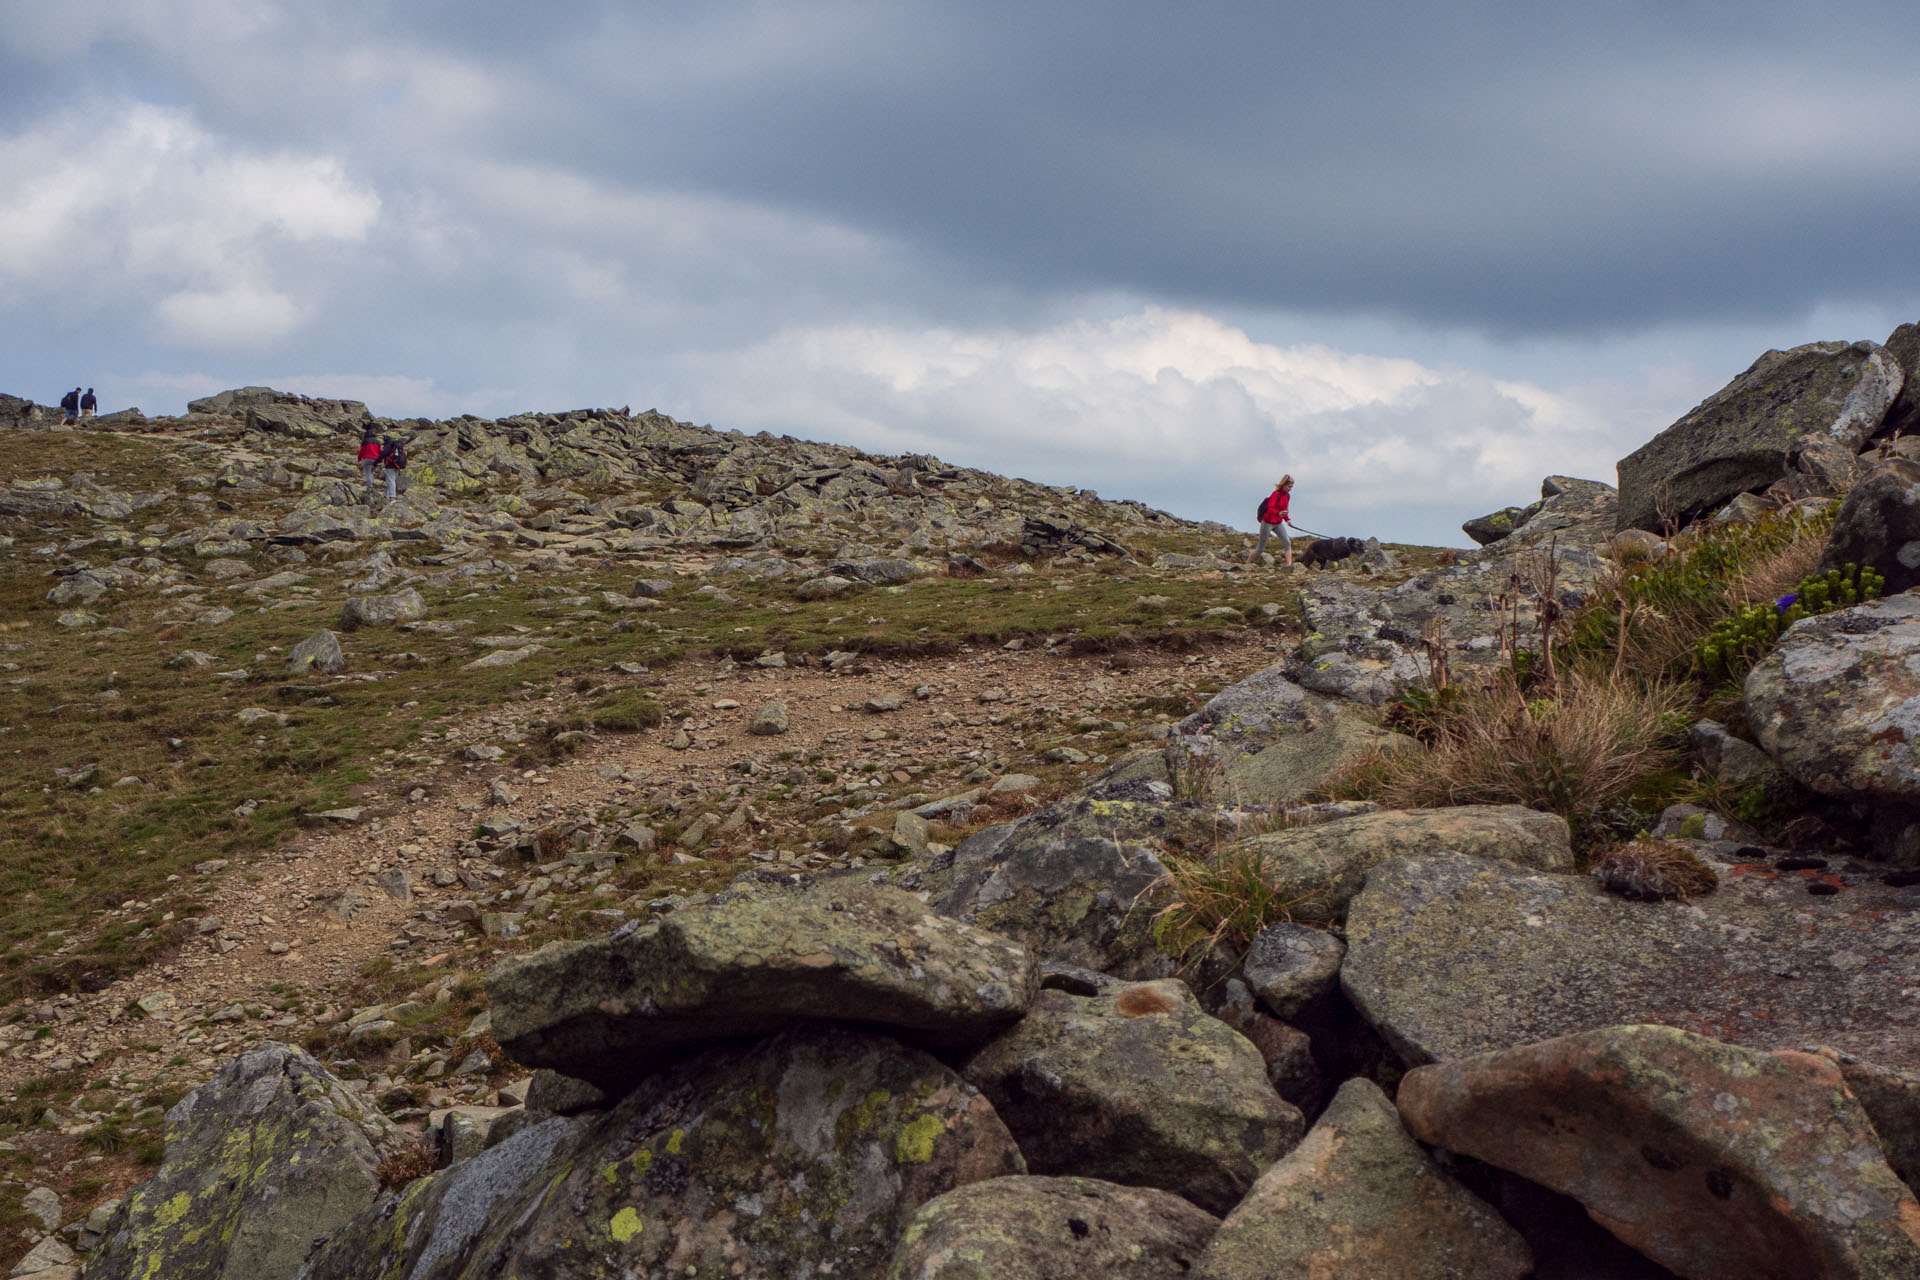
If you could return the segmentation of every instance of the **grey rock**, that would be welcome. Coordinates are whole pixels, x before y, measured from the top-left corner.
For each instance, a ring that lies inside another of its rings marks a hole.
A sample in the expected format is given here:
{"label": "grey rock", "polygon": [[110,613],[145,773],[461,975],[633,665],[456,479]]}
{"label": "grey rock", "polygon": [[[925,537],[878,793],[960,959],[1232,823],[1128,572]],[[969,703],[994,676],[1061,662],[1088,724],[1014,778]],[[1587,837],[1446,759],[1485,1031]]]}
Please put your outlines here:
{"label": "grey rock", "polygon": [[777,736],[789,731],[790,723],[787,705],[781,701],[773,701],[765,704],[756,711],[748,727],[749,734],[757,736]]}
{"label": "grey rock", "polygon": [[1219,1224],[1213,1216],[1175,1195],[1148,1188],[1125,1187],[1095,1179],[1010,1176],[958,1187],[924,1204],[907,1227],[885,1276],[887,1280],[1057,1280],[1072,1276],[1099,1276],[1109,1280],[1184,1280]]}
{"label": "grey rock", "polygon": [[131,1280],[163,1275],[172,1280],[249,1280],[293,1276],[312,1245],[372,1206],[381,1192],[375,1170],[382,1156],[399,1145],[394,1128],[305,1053],[276,1044],[244,1054],[168,1112],[166,1154],[158,1173],[129,1192],[107,1238],[87,1264],[89,1280]]}
{"label": "grey rock", "polygon": [[500,965],[488,979],[494,1038],[522,1064],[553,1068],[609,1089],[628,1085],[662,1063],[719,1040],[765,1035],[799,1024],[828,1019],[863,1021],[892,1028],[923,1043],[948,1046],[978,1043],[1024,1012],[1038,986],[1034,960],[1016,943],[931,913],[918,899],[894,889],[842,881],[757,896],[732,896],[680,910],[627,934],[560,946]]}
{"label": "grey rock", "polygon": [[1311,728],[1334,718],[1336,708],[1325,699],[1307,691],[1287,676],[1284,664],[1275,664],[1229,686],[1213,697],[1202,709],[1180,722],[1179,729],[1182,734],[1211,734],[1231,740],[1244,738],[1265,739],[1287,731]]}
{"label": "grey rock", "polygon": [[1423,749],[1415,739],[1342,715],[1300,732],[1278,736],[1258,753],[1237,755],[1226,768],[1219,786],[1233,799],[1250,804],[1285,805],[1322,789],[1332,778],[1362,758],[1377,753]]}
{"label": "grey rock", "polygon": [[1486,515],[1470,519],[1462,524],[1462,530],[1479,545],[1487,545],[1506,537],[1522,524],[1538,508],[1537,504],[1531,508],[1510,506]]}
{"label": "grey rock", "polygon": [[333,631],[322,629],[298,643],[289,654],[285,668],[291,674],[314,672],[331,675],[345,670],[346,659],[338,638]]}
{"label": "grey rock", "polygon": [[1920,1068],[1920,1009],[1899,993],[1920,983],[1920,940],[1904,929],[1863,931],[1872,921],[1911,912],[1912,892],[1864,881],[1833,897],[1809,897],[1800,875],[1722,874],[1717,890],[1687,902],[1634,903],[1610,894],[1588,876],[1547,874],[1484,858],[1439,852],[1376,866],[1349,912],[1342,989],[1407,1062],[1445,1061],[1626,1022],[1664,1023],[1760,1049],[1787,1049],[1825,1043],[1893,1070]]}
{"label": "grey rock", "polygon": [[1534,1258],[1524,1239],[1491,1208],[1455,1181],[1408,1135],[1392,1102],[1370,1080],[1347,1080],[1315,1126],[1295,1148],[1266,1171],[1223,1222],[1194,1272],[1197,1280],[1268,1280],[1272,1277],[1391,1277],[1395,1280],[1519,1280],[1533,1274]]}
{"label": "grey rock", "polygon": [[826,575],[801,582],[794,590],[795,597],[804,601],[812,601],[837,598],[852,590],[855,584],[852,580],[835,575]]}
{"label": "grey rock", "polygon": [[342,608],[341,628],[349,630],[362,626],[394,625],[423,618],[426,612],[425,601],[414,588],[405,588],[399,591],[379,596],[350,597]]}
{"label": "grey rock", "polygon": [[1826,342],[1766,353],[1739,377],[1619,463],[1620,497],[1618,527],[1660,531],[1662,505],[1680,526],[1743,491],[1763,489],[1784,475],[1804,436],[1820,437],[1854,450],[1874,432],[1902,387],[1905,375],[1889,352],[1875,344]]}
{"label": "grey rock", "polygon": [[1896,456],[1867,463],[1859,480],[1848,491],[1832,527],[1818,566],[1821,572],[1853,564],[1870,566],[1885,578],[1885,593],[1900,594],[1920,584],[1920,462]]}
{"label": "grey rock", "polygon": [[1296,1142],[1305,1127],[1300,1112],[1280,1099],[1267,1082],[1264,1062],[1253,1044],[1204,1011],[1182,981],[1168,980],[1117,987],[1087,998],[1052,989],[1041,992],[1025,1020],[978,1052],[965,1068],[966,1078],[985,1093],[1015,1135],[1033,1173],[1083,1176],[1171,1191],[1214,1213],[1224,1213],[1237,1202],[1265,1166]]}
{"label": "grey rock", "polygon": [[1269,927],[1254,938],[1242,966],[1248,988],[1273,1015],[1284,1020],[1293,1018],[1305,1007],[1336,989],[1346,946],[1337,936],[1308,926],[1288,922]]}

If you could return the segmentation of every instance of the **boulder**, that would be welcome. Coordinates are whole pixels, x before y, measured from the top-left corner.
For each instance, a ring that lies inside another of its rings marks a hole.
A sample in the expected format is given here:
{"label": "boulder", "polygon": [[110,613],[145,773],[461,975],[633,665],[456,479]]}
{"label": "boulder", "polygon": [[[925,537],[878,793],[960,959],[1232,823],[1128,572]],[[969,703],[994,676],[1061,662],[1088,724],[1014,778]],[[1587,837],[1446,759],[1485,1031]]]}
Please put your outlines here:
{"label": "boulder", "polygon": [[1249,838],[1243,846],[1261,857],[1268,879],[1298,921],[1316,924],[1345,918],[1349,902],[1360,890],[1369,869],[1397,856],[1446,850],[1499,859],[1525,867],[1553,871],[1570,870],[1576,865],[1565,820],[1518,805],[1464,806],[1423,810],[1392,810],[1353,816],[1304,827],[1286,828]]}
{"label": "boulder", "polygon": [[417,591],[410,587],[380,596],[349,597],[342,609],[340,626],[344,629],[351,630],[361,626],[394,625],[423,618],[427,612],[425,602]]}
{"label": "boulder", "polygon": [[1171,1191],[1216,1214],[1230,1210],[1265,1167],[1297,1141],[1305,1125],[1299,1111],[1281,1100],[1267,1081],[1264,1061],[1251,1043],[1203,1009],[1182,981],[1120,985],[1086,998],[1051,989],[1040,993],[1026,1019],[976,1053],[963,1074],[986,1094],[1017,1139],[1033,1173],[1083,1176]]}
{"label": "boulder", "polygon": [[288,655],[286,666],[289,675],[316,672],[323,674],[337,674],[346,668],[346,659],[337,636],[330,630],[322,629],[297,644]]}
{"label": "boulder", "polygon": [[1822,552],[1819,569],[1823,571],[1852,564],[1871,566],[1885,578],[1885,593],[1894,595],[1920,584],[1920,462],[1895,456],[1866,463],[1860,477],[1843,501]]}
{"label": "boulder", "polygon": [[1287,677],[1283,664],[1275,664],[1228,686],[1178,725],[1179,732],[1187,735],[1210,734],[1232,742],[1245,738],[1264,739],[1317,726],[1335,718],[1336,707],[1324,698],[1309,692]]}
{"label": "boulder", "polygon": [[1277,1018],[1288,1019],[1337,987],[1340,968],[1346,952],[1345,944],[1332,934],[1304,925],[1288,922],[1265,929],[1253,939],[1242,966],[1246,984],[1264,1007]]}
{"label": "boulder", "polygon": [[1226,767],[1221,785],[1238,802],[1265,805],[1285,805],[1319,789],[1348,766],[1372,754],[1422,748],[1416,740],[1348,716],[1341,715],[1301,732],[1278,737],[1258,753],[1237,755]]}
{"label": "boulder", "polygon": [[1819,1052],[1837,1062],[1846,1085],[1870,1119],[1889,1166],[1912,1190],[1920,1191],[1920,1070],[1890,1070],[1824,1046]]}
{"label": "boulder", "polygon": [[1920,373],[1920,324],[1906,323],[1896,328],[1883,345],[1908,376],[1899,393],[1883,418],[1878,434],[1884,437],[1920,434],[1920,380],[1913,375]]}
{"label": "boulder", "polygon": [[881,1036],[842,1027],[817,1027],[778,1035],[754,1045],[718,1048],[649,1077],[608,1113],[539,1122],[453,1168],[420,1179],[331,1239],[303,1280],[358,1280],[373,1275],[415,1280],[473,1280],[509,1276],[601,1280],[633,1276],[847,1277],[879,1275],[920,1205],[961,1185],[1024,1172],[1018,1149],[984,1099],[935,1058]]}
{"label": "boulder", "polygon": [[314,1242],[339,1229],[374,1204],[381,1192],[376,1169],[382,1157],[399,1147],[399,1135],[382,1116],[302,1051],[271,1044],[238,1057],[173,1107],[167,1114],[165,1157],[155,1176],[130,1191],[86,1270],[90,1280],[266,1280],[294,1275]]}
{"label": "boulder", "polygon": [[1820,870],[1777,872],[1763,864],[1721,867],[1719,888],[1689,902],[1631,902],[1610,894],[1588,876],[1541,874],[1498,861],[1443,852],[1398,859],[1373,870],[1349,914],[1342,986],[1353,1003],[1408,1063],[1445,1061],[1624,1022],[1660,1022],[1764,1050],[1826,1043],[1892,1069],[1920,1067],[1920,1010],[1903,992],[1920,985],[1920,936],[1889,925],[1912,914],[1913,891],[1865,881],[1831,896],[1810,896],[1804,886],[1835,879]]}
{"label": "boulder", "polygon": [[1689,744],[1695,759],[1708,776],[1727,786],[1753,788],[1772,793],[1790,786],[1790,782],[1771,758],[1753,744],[1730,733],[1725,726],[1711,720],[1700,720],[1690,729]]}
{"label": "boulder", "polygon": [[1173,963],[1155,944],[1150,920],[1161,900],[1158,887],[1167,870],[1160,854],[1168,850],[1210,848],[1218,837],[1218,815],[1207,807],[1154,802],[1083,799],[1048,806],[1019,821],[982,829],[946,854],[901,869],[892,878],[900,887],[927,894],[930,906],[942,913],[1018,940],[1038,956],[1130,978],[1159,978],[1172,973]]}
{"label": "boulder", "polygon": [[1508,536],[1538,509],[1538,504],[1528,508],[1510,506],[1489,514],[1467,520],[1461,527],[1476,544],[1485,546]]}
{"label": "boulder", "polygon": [[1750,1280],[1758,1276],[1901,1278],[1920,1275],[1920,1205],[1880,1157],[1873,1129],[1832,1062],[1805,1052],[1759,1053],[1666,1026],[1608,1027],[1414,1070],[1401,1083],[1397,1101],[1409,1129],[1421,1140],[1498,1166],[1576,1198],[1597,1222],[1647,1256],[1690,1280]]}
{"label": "boulder", "polygon": [[188,403],[189,415],[212,414],[244,417],[251,429],[303,438],[321,438],[355,430],[373,420],[364,402],[313,398],[266,387],[253,386],[223,391]]}
{"label": "boulder", "polygon": [[562,945],[501,964],[488,979],[493,1036],[518,1062],[559,1071],[611,1090],[629,1085],[664,1063],[720,1040],[769,1034],[800,1024],[836,1019],[890,1027],[922,1043],[950,1047],[980,1043],[1022,1015],[1038,987],[1034,959],[1016,943],[934,913],[909,893],[852,881],[833,881],[794,891],[726,895],[600,939]]}
{"label": "boulder", "polygon": [[1912,743],[1920,737],[1920,673],[1913,669],[1920,654],[1920,595],[1901,594],[1805,619],[1791,626],[1749,673],[1744,688],[1747,718],[1759,744],[1793,779],[1823,795],[1844,799],[1920,801],[1920,762]]}
{"label": "boulder", "polygon": [[1510,562],[1513,554],[1523,552],[1543,552],[1551,546],[1557,555],[1568,552],[1599,554],[1614,535],[1618,509],[1618,494],[1612,484],[1563,476],[1548,476],[1542,480],[1541,499],[1526,508],[1526,518],[1512,531],[1482,551],[1468,553],[1471,557]]}
{"label": "boulder", "polygon": [[886,1274],[887,1280],[1057,1280],[1072,1276],[1099,1276],[1111,1280],[1186,1280],[1219,1221],[1181,1197],[1149,1188],[1126,1187],[1090,1178],[1010,1176],[973,1183],[948,1192],[924,1204],[906,1228]]}
{"label": "boulder", "polygon": [[826,575],[803,581],[795,587],[794,595],[802,601],[814,601],[838,598],[853,589],[855,585],[853,580],[836,575]]}
{"label": "boulder", "polygon": [[775,701],[764,704],[756,711],[748,727],[748,734],[756,736],[776,736],[789,732],[790,722],[788,709],[784,701]]}
{"label": "boulder", "polygon": [[1373,1082],[1357,1077],[1343,1084],[1330,1106],[1297,1147],[1263,1173],[1244,1200],[1225,1218],[1194,1272],[1196,1280],[1268,1280],[1272,1277],[1390,1277],[1394,1280],[1515,1280],[1532,1275],[1534,1259],[1528,1245],[1495,1211],[1456,1182],[1408,1135],[1393,1104]]}
{"label": "boulder", "polygon": [[1617,527],[1659,531],[1665,517],[1682,526],[1743,491],[1760,491],[1779,479],[1797,455],[1804,437],[1831,440],[1853,451],[1874,432],[1901,389],[1905,373],[1886,349],[1869,342],[1824,342],[1764,354],[1747,371],[1618,464],[1620,491]]}

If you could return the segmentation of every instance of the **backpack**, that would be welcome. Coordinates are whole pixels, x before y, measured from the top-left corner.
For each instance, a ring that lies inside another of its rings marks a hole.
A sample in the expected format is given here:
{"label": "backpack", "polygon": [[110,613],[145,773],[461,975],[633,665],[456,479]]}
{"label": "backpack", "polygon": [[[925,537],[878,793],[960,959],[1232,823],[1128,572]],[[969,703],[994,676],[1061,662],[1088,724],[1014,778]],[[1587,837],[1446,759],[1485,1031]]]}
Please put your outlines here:
{"label": "backpack", "polygon": [[1270,494],[1256,507],[1256,523],[1263,524],[1278,523],[1277,513],[1271,510],[1275,505],[1274,495]]}
{"label": "backpack", "polygon": [[396,470],[404,470],[407,464],[405,441],[396,441],[382,452],[380,464],[385,467],[389,467]]}

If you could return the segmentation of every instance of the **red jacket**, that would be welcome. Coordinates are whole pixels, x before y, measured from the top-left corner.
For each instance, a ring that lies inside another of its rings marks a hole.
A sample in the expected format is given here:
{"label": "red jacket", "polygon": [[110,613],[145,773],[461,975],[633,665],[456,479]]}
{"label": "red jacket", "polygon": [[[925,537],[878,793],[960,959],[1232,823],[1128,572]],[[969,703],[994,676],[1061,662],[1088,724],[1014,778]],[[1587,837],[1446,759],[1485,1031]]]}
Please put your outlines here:
{"label": "red jacket", "polygon": [[362,442],[358,455],[358,461],[378,460],[382,451],[382,445],[378,439]]}
{"label": "red jacket", "polygon": [[1288,512],[1290,492],[1277,490],[1271,494],[1263,505],[1260,514],[1262,523],[1271,524],[1278,524],[1288,520]]}

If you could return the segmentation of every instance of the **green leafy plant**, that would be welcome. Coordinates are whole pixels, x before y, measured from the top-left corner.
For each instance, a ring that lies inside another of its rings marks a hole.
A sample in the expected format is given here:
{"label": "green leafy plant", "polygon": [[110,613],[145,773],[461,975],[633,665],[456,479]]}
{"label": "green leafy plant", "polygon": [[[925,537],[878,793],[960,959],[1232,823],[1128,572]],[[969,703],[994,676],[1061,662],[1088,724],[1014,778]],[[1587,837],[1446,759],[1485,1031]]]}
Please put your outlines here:
{"label": "green leafy plant", "polygon": [[1739,680],[1771,648],[1781,633],[1798,621],[1877,598],[1885,588],[1885,578],[1870,567],[1850,563],[1822,574],[1810,574],[1799,582],[1795,591],[1771,604],[1755,604],[1719,621],[1696,642],[1694,653],[1697,669],[1710,681]]}

